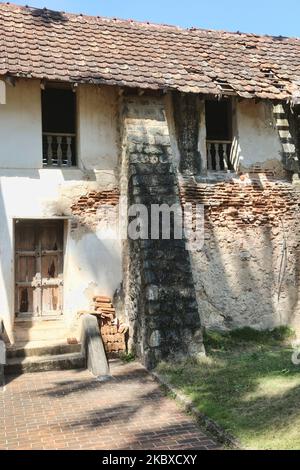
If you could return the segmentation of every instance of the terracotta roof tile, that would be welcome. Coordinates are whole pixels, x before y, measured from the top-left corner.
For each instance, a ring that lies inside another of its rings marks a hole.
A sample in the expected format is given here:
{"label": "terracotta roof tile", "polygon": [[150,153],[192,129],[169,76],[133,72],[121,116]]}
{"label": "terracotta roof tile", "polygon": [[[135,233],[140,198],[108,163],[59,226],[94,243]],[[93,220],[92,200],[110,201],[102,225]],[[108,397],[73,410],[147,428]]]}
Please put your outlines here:
{"label": "terracotta roof tile", "polygon": [[0,75],[10,74],[20,76],[55,80],[115,84],[124,86],[157,89],[173,89],[190,92],[209,94],[220,94],[226,90],[241,96],[274,99],[295,99],[300,96],[300,39],[204,30],[192,28],[188,30],[175,27],[121,20],[70,14],[0,3]]}

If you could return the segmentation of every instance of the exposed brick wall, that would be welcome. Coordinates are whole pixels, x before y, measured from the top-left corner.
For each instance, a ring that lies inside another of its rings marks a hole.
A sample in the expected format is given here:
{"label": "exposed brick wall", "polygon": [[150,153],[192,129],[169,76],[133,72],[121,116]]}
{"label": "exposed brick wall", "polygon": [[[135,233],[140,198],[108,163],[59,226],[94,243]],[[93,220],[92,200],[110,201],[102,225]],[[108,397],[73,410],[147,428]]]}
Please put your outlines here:
{"label": "exposed brick wall", "polygon": [[188,203],[204,204],[205,208],[205,218],[206,222],[214,225],[228,227],[242,226],[249,225],[253,226],[268,225],[277,225],[280,220],[284,218],[285,221],[292,220],[297,216],[300,206],[300,198],[299,194],[288,181],[277,181],[265,173],[251,174],[244,174],[232,179],[214,184],[189,182],[185,180],[181,186],[181,199],[183,204]]}
{"label": "exposed brick wall", "polygon": [[116,206],[119,202],[119,190],[116,188],[112,190],[92,191],[82,196],[70,207],[74,215],[89,214],[96,214],[99,207],[104,205],[111,206]]}
{"label": "exposed brick wall", "polygon": [[225,181],[211,183],[185,179],[181,181],[181,200],[183,204],[188,203],[205,204],[205,223],[204,246],[191,254],[198,305],[203,324],[207,327],[230,329],[248,326],[261,329],[272,328],[281,324],[290,324],[298,329],[300,325],[300,226],[299,218],[300,193],[294,185],[286,180],[277,180],[270,174],[257,173],[243,174],[237,177],[227,176]]}
{"label": "exposed brick wall", "polygon": [[118,224],[118,207],[120,195],[118,187],[110,190],[93,190],[85,193],[72,203],[71,208],[71,212],[73,216],[71,231],[75,233],[79,229],[79,234],[83,232],[92,232],[100,228],[109,230],[113,227],[117,228]]}

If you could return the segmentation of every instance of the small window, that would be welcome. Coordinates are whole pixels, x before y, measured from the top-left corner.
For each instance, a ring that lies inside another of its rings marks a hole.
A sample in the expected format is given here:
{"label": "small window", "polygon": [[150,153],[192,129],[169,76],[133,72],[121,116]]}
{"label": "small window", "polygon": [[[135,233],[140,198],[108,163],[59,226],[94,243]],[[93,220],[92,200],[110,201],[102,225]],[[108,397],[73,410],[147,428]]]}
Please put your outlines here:
{"label": "small window", "polygon": [[76,95],[71,89],[55,88],[46,88],[42,93],[42,119],[43,141],[43,165],[49,167],[68,167],[76,165]]}
{"label": "small window", "polygon": [[207,169],[214,171],[224,171],[233,170],[230,158],[232,143],[232,108],[230,100],[207,100],[205,105],[206,117],[207,149]]}

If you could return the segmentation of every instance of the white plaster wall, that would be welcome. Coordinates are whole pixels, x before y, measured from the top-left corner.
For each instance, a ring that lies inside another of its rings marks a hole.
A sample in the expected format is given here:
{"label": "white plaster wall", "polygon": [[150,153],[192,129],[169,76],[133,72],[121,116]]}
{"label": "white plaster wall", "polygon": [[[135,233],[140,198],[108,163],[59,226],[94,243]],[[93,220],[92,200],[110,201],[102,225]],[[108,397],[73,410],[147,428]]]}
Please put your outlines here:
{"label": "white plaster wall", "polygon": [[83,85],[78,88],[77,96],[78,116],[78,148],[79,166],[89,169],[115,169],[118,163],[118,129],[117,125],[118,119],[118,96],[116,88],[110,87],[85,86]]}
{"label": "white plaster wall", "polygon": [[21,80],[17,82],[15,87],[6,85],[6,104],[0,104],[0,168],[42,168],[42,163],[41,155],[42,151],[42,135],[41,112],[41,92],[39,82],[34,80]]}
{"label": "white plaster wall", "polygon": [[102,229],[99,227],[93,232],[89,232],[82,235],[77,232],[72,232],[69,227],[69,234],[66,248],[64,298],[65,302],[65,314],[69,320],[74,316],[74,313],[91,307],[93,296],[98,294],[108,296],[112,298],[115,291],[119,286],[122,279],[121,266],[121,247],[120,242],[117,238],[117,226],[112,214],[111,227]]}
{"label": "white plaster wall", "polygon": [[[202,323],[206,328],[226,330],[249,327],[261,330],[272,329],[281,325],[290,325],[299,331],[300,319],[300,287],[297,275],[298,270],[297,249],[299,238],[298,221],[285,222],[284,230],[280,227],[249,226],[242,229],[215,226],[212,230],[206,229],[204,246],[201,250],[190,252],[199,311]],[[283,275],[283,267],[282,263],[284,255],[282,249],[285,238],[287,242],[287,255],[286,267]],[[278,283],[281,278],[283,283]]]}
{"label": "white plaster wall", "polygon": [[[114,90],[106,87],[103,89],[87,87],[78,90],[78,117],[80,168],[58,169],[42,169],[42,137],[40,96],[41,92],[39,82],[21,80],[16,82],[16,87],[7,87],[7,105],[0,105],[0,278],[0,314],[4,319],[7,330],[11,333],[14,317],[14,249],[13,222],[14,218],[47,218],[63,216],[72,217],[70,206],[81,196],[92,190],[112,189],[118,186],[118,178],[116,168],[118,160],[118,124],[116,118],[116,96]],[[112,296],[122,280],[121,257],[121,245],[117,238],[117,228],[116,221],[113,217],[108,227],[100,223],[94,228],[81,226],[76,229],[71,229],[71,221],[68,225],[65,249],[64,312],[66,321],[70,322],[78,310],[89,308],[93,295],[97,293]]]}
{"label": "white plaster wall", "polygon": [[277,129],[275,123],[271,104],[267,102],[261,102],[257,103],[253,100],[244,100],[237,103],[236,108],[237,115],[236,118],[237,132],[239,160],[242,166],[250,166],[256,163],[265,162],[271,160],[281,160],[282,147]]}

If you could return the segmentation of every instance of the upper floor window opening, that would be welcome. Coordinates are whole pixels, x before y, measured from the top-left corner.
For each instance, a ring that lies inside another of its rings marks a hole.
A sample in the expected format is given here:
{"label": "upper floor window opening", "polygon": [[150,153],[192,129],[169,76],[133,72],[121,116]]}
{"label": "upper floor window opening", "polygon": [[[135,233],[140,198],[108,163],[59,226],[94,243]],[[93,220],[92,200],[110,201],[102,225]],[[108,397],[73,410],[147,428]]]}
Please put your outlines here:
{"label": "upper floor window opening", "polygon": [[210,171],[232,171],[233,167],[230,159],[232,143],[232,102],[228,99],[224,99],[222,100],[207,100],[205,103],[206,127],[207,141],[207,169]]}
{"label": "upper floor window opening", "polygon": [[76,94],[69,88],[59,88],[47,87],[42,92],[42,121],[43,143],[43,165],[46,167],[67,167],[76,166]]}

